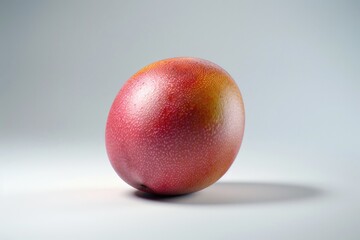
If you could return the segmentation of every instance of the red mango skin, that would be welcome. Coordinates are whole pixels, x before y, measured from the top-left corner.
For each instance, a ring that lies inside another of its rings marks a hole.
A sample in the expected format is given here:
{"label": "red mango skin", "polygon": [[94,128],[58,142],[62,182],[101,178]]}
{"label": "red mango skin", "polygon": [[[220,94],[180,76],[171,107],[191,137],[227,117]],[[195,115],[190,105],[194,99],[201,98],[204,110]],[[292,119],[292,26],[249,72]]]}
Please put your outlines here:
{"label": "red mango skin", "polygon": [[217,181],[229,168],[233,162],[240,148],[243,137],[245,119],[244,106],[241,94],[235,82],[228,73],[217,65],[206,60],[195,58],[172,58],[159,61],[146,66],[130,78],[118,93],[111,107],[108,117],[106,128],[106,147],[109,159],[114,169],[121,178],[130,185],[141,191],[161,195],[177,195],[195,192],[207,187]]}

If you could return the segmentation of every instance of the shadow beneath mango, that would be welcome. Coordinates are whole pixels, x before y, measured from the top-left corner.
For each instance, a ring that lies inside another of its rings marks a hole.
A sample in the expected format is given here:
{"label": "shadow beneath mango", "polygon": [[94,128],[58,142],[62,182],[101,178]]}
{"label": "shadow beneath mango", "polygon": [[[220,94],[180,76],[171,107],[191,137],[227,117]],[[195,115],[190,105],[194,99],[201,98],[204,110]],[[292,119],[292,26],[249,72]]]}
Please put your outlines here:
{"label": "shadow beneath mango", "polygon": [[178,196],[159,196],[139,191],[135,191],[131,194],[138,198],[146,200],[169,203],[189,205],[214,205],[255,204],[260,204],[284,202],[295,201],[299,201],[322,196],[325,192],[322,190],[314,187],[302,185],[281,183],[273,183],[269,182],[265,183],[257,182],[219,182],[201,191],[196,193]]}

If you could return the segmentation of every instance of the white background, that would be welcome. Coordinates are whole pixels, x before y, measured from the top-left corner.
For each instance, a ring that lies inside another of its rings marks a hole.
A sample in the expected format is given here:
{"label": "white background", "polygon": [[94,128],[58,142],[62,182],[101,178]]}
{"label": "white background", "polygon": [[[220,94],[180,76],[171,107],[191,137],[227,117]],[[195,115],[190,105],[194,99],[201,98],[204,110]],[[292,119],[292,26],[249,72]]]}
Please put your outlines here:
{"label": "white background", "polygon": [[[86,1],[32,2],[0,1],[0,10],[0,239],[251,239],[359,239],[360,192],[359,183],[360,85],[360,4],[355,1],[111,1],[100,2]],[[204,58],[219,64],[233,76],[242,91],[246,109],[246,128],[242,148],[234,164],[220,182],[198,193],[176,198],[156,199],[140,194],[119,179],[108,162],[104,144],[104,132],[107,114],[113,99],[125,81],[143,66],[157,60],[176,56],[190,56]]]}

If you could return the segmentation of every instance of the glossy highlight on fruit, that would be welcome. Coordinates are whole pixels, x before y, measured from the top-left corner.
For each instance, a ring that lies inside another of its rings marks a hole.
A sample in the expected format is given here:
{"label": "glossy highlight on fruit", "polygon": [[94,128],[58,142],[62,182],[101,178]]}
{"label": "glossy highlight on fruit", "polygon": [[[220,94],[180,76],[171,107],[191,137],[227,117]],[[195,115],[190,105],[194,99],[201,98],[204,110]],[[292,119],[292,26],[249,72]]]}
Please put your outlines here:
{"label": "glossy highlight on fruit", "polygon": [[117,95],[111,107],[108,117],[106,128],[106,147],[109,159],[114,169],[121,178],[130,185],[139,190],[150,193],[164,195],[178,195],[198,191],[216,182],[230,167],[239,151],[243,136],[245,119],[243,100],[240,92],[235,82],[227,72],[217,65],[209,61],[196,58],[183,58],[179,57],[162,60],[151,64],[145,67],[132,76],[124,85]]}

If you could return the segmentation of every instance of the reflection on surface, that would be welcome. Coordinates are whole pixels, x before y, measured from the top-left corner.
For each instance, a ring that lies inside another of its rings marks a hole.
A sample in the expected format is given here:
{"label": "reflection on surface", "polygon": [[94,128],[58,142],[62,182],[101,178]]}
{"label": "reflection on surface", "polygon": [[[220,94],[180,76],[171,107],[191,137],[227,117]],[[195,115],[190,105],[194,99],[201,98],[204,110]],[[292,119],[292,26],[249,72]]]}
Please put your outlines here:
{"label": "reflection on surface", "polygon": [[178,204],[201,205],[215,205],[238,204],[260,204],[303,200],[321,196],[325,192],[314,187],[294,184],[277,183],[245,182],[219,182],[199,192],[180,196],[158,196],[138,191],[133,192],[133,196],[143,199],[161,202],[166,202]]}

